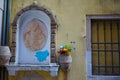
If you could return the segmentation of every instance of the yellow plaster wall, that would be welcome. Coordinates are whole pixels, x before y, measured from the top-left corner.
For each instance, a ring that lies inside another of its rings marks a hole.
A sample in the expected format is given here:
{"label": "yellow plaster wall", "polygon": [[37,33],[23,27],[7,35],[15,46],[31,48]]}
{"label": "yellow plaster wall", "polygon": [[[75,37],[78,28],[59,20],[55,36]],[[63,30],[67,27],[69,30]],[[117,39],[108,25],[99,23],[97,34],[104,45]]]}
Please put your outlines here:
{"label": "yellow plaster wall", "polygon": [[[120,0],[36,0],[38,1],[38,5],[40,4],[46,6],[46,7],[51,9],[52,11],[57,17],[59,25],[57,32],[57,50],[60,45],[71,43],[69,42],[74,41],[75,41],[75,44],[72,46],[75,46],[76,50],[72,52],[72,56],[73,60],[71,68],[69,72],[68,73],[68,80],[86,80],[86,60],[84,48],[84,38],[83,38],[86,34],[86,15],[90,14],[91,15],[96,15],[101,14],[99,15],[110,14],[120,14]],[[28,5],[32,4],[33,0],[12,0],[11,15],[11,24],[17,12],[21,9]],[[45,75],[49,73],[47,72],[46,72],[42,75],[45,76],[46,76],[46,80],[64,80],[64,75],[62,71],[59,71],[59,74],[57,78],[51,78],[48,74],[47,76]],[[16,80],[16,79],[21,77],[24,73],[24,71],[22,71],[16,76],[10,76],[9,79],[12,80]],[[37,73],[39,74],[43,73],[41,71]]]}

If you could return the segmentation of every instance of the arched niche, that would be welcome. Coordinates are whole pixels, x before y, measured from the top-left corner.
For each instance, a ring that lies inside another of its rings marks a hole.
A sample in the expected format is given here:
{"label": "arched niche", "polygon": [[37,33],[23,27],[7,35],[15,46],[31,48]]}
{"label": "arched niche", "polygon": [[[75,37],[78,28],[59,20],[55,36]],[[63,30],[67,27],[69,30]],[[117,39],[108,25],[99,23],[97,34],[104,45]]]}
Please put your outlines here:
{"label": "arched niche", "polygon": [[14,61],[14,59],[16,52],[15,53],[16,49],[16,39],[17,27],[17,23],[22,14],[26,13],[27,12],[32,10],[41,11],[45,13],[50,19],[51,34],[50,38],[51,37],[50,43],[50,47],[51,59],[51,63],[57,62],[56,61],[56,55],[55,51],[56,47],[55,45],[56,45],[55,39],[56,31],[57,27],[58,27],[56,18],[51,11],[47,8],[42,6],[35,5],[32,5],[28,6],[20,10],[16,15],[13,21],[12,26],[12,43],[11,50],[13,55],[13,59],[12,57],[11,61]]}
{"label": "arched niche", "polygon": [[[57,75],[58,67],[56,59],[56,44],[55,40],[56,30],[58,26],[57,23],[56,18],[48,8],[41,6],[39,6],[34,4],[29,6],[28,6],[20,10],[16,15],[13,21],[12,26],[12,42],[11,51],[12,53],[11,62],[15,62],[16,63],[7,66],[8,70],[11,75],[15,75],[15,72],[21,70],[45,70],[50,71],[52,76],[56,76]],[[42,53],[40,52],[45,53],[49,53],[47,54],[48,56],[44,59],[46,60],[41,60],[40,56],[36,58],[35,57],[38,53]],[[27,36],[35,32],[34,30],[37,30],[35,34],[39,34],[37,35],[32,35],[32,38],[28,37],[30,36]],[[39,42],[41,37],[38,35],[42,35],[43,34],[44,40],[42,40],[40,41],[44,41],[40,43],[41,42]],[[36,39],[34,40],[33,40],[33,36]],[[39,44],[42,45],[44,46],[39,46]],[[29,34],[27,33],[32,32]],[[17,69],[17,70],[15,69],[16,67]],[[39,32],[42,32],[42,34],[41,33]],[[41,31],[39,30],[43,30]],[[30,40],[31,38],[32,40]],[[31,26],[32,25],[34,26]]]}

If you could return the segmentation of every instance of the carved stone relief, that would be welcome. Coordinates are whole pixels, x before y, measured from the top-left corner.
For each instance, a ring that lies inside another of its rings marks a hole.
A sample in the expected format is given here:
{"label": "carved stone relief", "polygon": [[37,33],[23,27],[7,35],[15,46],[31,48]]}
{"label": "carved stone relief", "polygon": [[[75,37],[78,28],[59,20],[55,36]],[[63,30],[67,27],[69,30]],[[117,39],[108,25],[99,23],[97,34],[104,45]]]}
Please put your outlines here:
{"label": "carved stone relief", "polygon": [[33,51],[39,50],[43,48],[45,45],[47,38],[47,33],[48,35],[47,30],[44,24],[45,23],[43,23],[40,21],[36,19],[34,19],[28,23],[27,26],[27,27],[24,32],[24,36],[23,40],[24,38],[24,42],[26,46],[26,47]]}

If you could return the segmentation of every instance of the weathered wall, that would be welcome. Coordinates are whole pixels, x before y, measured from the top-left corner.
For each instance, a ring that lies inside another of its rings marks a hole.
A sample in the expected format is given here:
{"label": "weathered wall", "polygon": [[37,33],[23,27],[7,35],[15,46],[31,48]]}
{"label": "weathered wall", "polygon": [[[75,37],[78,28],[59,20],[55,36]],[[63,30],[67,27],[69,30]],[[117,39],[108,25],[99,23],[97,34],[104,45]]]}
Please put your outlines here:
{"label": "weathered wall", "polygon": [[[52,10],[52,11],[57,17],[59,25],[57,32],[57,48],[61,45],[70,43],[71,41],[75,41],[75,43],[74,45],[76,49],[73,52],[72,56],[73,60],[71,68],[69,72],[68,73],[68,80],[85,80],[86,78],[86,59],[84,51],[84,38],[83,38],[86,34],[86,15],[94,15],[101,14],[99,15],[110,14],[120,14],[120,0],[37,0],[38,2],[38,4],[44,5]],[[26,6],[32,4],[33,0],[12,0],[11,17],[11,24],[17,12]],[[35,72],[37,73],[45,77],[46,79],[47,80],[64,80],[64,75],[62,71],[59,71],[59,73],[58,77],[52,78],[48,75],[50,73],[43,71],[39,71],[41,72]],[[22,78],[22,76],[24,76],[25,71],[21,71],[17,76],[10,76],[9,79],[12,80],[17,80],[18,78]],[[33,71],[34,74],[35,71]]]}

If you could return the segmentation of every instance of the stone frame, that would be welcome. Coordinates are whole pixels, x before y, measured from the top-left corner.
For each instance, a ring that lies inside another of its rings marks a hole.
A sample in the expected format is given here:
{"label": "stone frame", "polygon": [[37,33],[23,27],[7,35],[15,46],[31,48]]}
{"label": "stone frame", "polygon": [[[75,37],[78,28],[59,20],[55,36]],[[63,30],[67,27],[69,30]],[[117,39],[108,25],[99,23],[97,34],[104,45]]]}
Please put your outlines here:
{"label": "stone frame", "polygon": [[15,62],[15,58],[16,48],[16,35],[17,25],[17,21],[21,15],[25,12],[29,10],[39,10],[45,12],[49,17],[51,21],[51,38],[50,42],[51,40],[50,44],[51,56],[51,63],[57,63],[56,48],[56,39],[55,34],[56,36],[56,30],[58,26],[56,16],[54,15],[53,14],[50,9],[47,8],[43,6],[35,5],[37,4],[33,4],[31,5],[30,5],[20,10],[16,15],[13,21],[12,26],[12,44],[10,48],[11,50],[12,56],[10,62]]}
{"label": "stone frame", "polygon": [[95,19],[93,20],[97,19],[95,20],[100,19],[104,20],[107,19],[105,20],[114,19],[120,19],[120,15],[86,15],[86,36],[84,37],[85,43],[85,47],[86,61],[86,80],[119,80],[120,78],[120,76],[108,75],[110,76],[106,75],[93,75],[92,72],[92,58],[91,53],[92,55],[91,46],[91,20]]}

